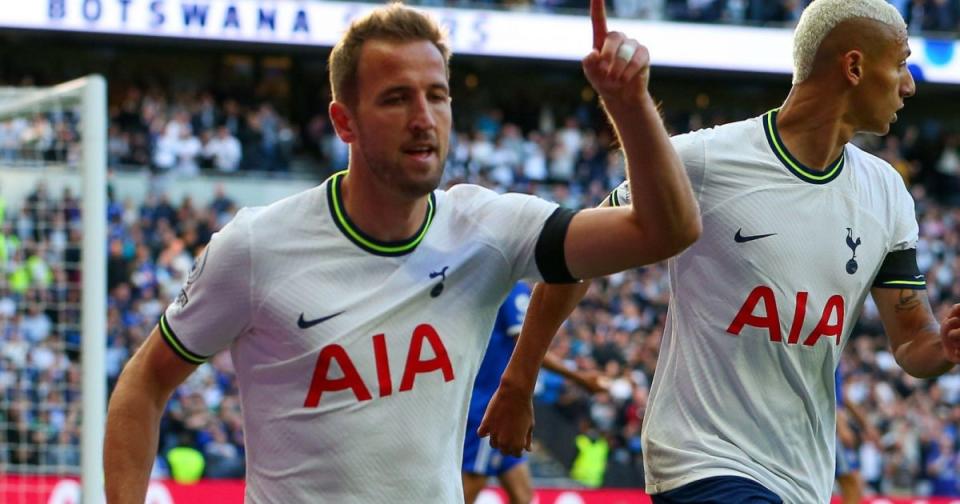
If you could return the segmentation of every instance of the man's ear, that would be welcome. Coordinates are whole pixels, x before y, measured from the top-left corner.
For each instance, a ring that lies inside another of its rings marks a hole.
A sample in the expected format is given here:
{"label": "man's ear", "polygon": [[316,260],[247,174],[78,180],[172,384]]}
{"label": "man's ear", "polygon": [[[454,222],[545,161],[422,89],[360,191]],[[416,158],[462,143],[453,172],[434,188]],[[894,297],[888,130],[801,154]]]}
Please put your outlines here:
{"label": "man's ear", "polygon": [[845,79],[853,86],[859,85],[863,77],[864,71],[863,67],[864,59],[864,55],[862,51],[858,50],[852,50],[842,55],[842,60],[843,70]]}
{"label": "man's ear", "polygon": [[349,144],[357,140],[356,129],[356,125],[354,121],[353,116],[349,108],[341,102],[334,101],[329,104],[329,115],[335,130],[338,136],[343,142]]}

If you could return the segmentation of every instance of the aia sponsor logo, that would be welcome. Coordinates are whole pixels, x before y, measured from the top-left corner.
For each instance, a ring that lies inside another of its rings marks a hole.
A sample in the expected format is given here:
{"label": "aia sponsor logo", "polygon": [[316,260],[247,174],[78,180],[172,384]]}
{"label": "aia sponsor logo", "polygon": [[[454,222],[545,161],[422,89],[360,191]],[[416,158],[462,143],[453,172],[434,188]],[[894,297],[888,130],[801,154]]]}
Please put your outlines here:
{"label": "aia sponsor logo", "polygon": [[[796,294],[794,313],[786,343],[790,345],[801,344],[805,346],[813,346],[822,338],[833,338],[835,345],[839,345],[842,338],[845,308],[844,298],[839,295],[830,296],[822,310],[818,323],[809,334],[802,334],[807,310],[808,292],[801,291]],[[728,333],[739,336],[744,327],[748,326],[768,330],[770,342],[783,342],[779,307],[773,291],[769,286],[758,286],[751,291],[738,312],[726,330]],[[757,307],[763,305],[763,315],[756,315]]]}
{"label": "aia sponsor logo", "polygon": [[[304,402],[304,407],[318,407],[324,392],[351,390],[358,401],[367,401],[373,398],[369,388],[355,366],[354,361],[342,345],[332,344],[322,348],[318,356],[308,392]],[[409,345],[398,393],[412,390],[418,375],[440,372],[445,383],[454,380],[454,371],[445,346],[436,329],[428,324],[421,324],[414,329]],[[379,397],[385,397],[393,394],[393,381],[390,368],[385,334],[378,334],[370,338],[375,362]],[[330,370],[333,361],[340,368],[342,376],[332,378]],[[425,344],[430,346],[434,357],[423,359],[423,348]]]}

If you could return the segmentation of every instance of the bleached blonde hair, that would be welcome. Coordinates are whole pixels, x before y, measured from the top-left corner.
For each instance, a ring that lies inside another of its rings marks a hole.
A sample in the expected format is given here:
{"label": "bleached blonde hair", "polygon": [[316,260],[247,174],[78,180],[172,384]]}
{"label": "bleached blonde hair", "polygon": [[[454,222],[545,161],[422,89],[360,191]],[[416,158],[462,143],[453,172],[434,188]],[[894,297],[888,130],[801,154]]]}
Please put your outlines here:
{"label": "bleached blonde hair", "polygon": [[845,21],[856,18],[871,19],[905,31],[906,25],[899,11],[885,0],[814,0],[803,12],[795,31],[793,45],[793,55],[794,65],[793,84],[797,84],[809,77],[813,69],[815,56],[823,40],[836,26]]}

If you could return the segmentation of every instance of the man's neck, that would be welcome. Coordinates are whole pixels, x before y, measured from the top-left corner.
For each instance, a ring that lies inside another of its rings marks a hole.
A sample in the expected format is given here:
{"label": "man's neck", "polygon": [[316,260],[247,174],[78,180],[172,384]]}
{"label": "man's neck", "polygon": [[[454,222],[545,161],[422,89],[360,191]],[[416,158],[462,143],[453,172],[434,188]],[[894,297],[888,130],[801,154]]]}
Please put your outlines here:
{"label": "man's neck", "polygon": [[363,232],[376,240],[385,242],[402,241],[414,236],[423,223],[427,211],[428,195],[417,198],[411,198],[381,184],[375,177],[358,169],[350,169],[342,181],[341,196],[344,208],[351,221]]}
{"label": "man's neck", "polygon": [[787,149],[796,159],[811,169],[822,171],[841,155],[844,146],[854,135],[856,128],[845,119],[845,100],[837,93],[830,90],[818,90],[811,85],[800,84],[793,88],[777,116],[777,130]]}

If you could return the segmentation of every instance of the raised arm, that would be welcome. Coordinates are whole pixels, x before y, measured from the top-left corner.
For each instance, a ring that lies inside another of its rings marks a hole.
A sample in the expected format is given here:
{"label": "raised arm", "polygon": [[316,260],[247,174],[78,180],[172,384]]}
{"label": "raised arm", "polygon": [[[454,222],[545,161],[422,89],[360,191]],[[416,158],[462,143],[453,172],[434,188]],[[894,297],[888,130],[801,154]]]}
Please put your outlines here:
{"label": "raised arm", "polygon": [[[584,73],[599,95],[623,147],[631,204],[613,208],[606,205],[577,213],[571,220],[564,244],[564,255],[569,272],[576,278],[592,278],[663,260],[677,254],[693,243],[701,232],[699,209],[684,166],[672,145],[648,89],[650,58],[646,48],[618,32],[605,33],[606,26],[599,0],[591,0],[595,48],[583,61]],[[554,334],[585,293],[588,285],[538,285],[534,290],[518,343],[479,429],[480,436],[490,435],[492,446],[510,454],[517,454],[532,441],[532,396],[537,374]]]}
{"label": "raised arm", "polygon": [[109,402],[104,449],[104,470],[107,502],[111,504],[142,503],[146,496],[151,471],[157,452],[160,420],[166,404],[176,387],[186,379],[197,367],[177,355],[162,339],[159,328],[155,328],[147,340],[126,365]]}
{"label": "raised arm", "polygon": [[960,362],[960,310],[956,304],[942,325],[938,323],[932,312],[929,300],[924,290],[885,288],[873,288],[872,294],[878,308],[882,323],[890,341],[893,354],[899,365],[910,375],[919,378],[929,378],[938,376],[950,370],[956,363]]}
{"label": "raised arm", "polygon": [[[585,75],[598,94],[618,136],[626,158],[626,171],[632,204],[624,207],[591,209],[580,212],[570,222],[564,246],[567,267],[575,278],[592,278],[659,261],[677,254],[693,243],[699,236],[701,229],[699,210],[687,174],[679,157],[672,146],[656,106],[648,90],[650,59],[648,49],[621,33],[611,32],[603,36],[603,48],[593,50],[583,61]],[[605,24],[595,23],[595,29],[602,29]]]}

